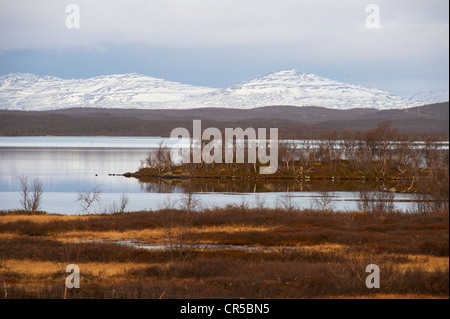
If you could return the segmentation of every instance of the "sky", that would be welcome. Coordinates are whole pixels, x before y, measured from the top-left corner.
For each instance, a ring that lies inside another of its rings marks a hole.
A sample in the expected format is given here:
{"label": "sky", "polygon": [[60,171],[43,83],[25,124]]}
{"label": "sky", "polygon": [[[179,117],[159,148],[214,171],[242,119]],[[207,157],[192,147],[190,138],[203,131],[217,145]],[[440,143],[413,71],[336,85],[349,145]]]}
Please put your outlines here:
{"label": "sky", "polygon": [[343,0],[339,1],[325,0],[70,0],[0,0],[0,75],[16,72],[32,73],[41,76],[49,75],[64,78],[87,78],[98,75],[136,73],[194,85],[222,88],[281,70],[290,69],[316,74],[343,82],[378,88],[402,96],[408,97],[419,92],[449,89],[449,2],[445,0]]}

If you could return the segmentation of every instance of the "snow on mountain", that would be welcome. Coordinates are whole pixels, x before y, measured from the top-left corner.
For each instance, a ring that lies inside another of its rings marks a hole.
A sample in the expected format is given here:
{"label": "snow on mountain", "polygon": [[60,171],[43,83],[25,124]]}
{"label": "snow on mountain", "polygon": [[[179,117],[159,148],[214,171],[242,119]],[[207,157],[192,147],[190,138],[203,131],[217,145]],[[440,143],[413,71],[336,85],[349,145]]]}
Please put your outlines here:
{"label": "snow on mountain", "polygon": [[325,107],[335,109],[366,108],[385,109],[411,107],[414,103],[408,100],[377,89],[366,88],[361,86],[339,82],[312,74],[300,73],[295,70],[288,70],[274,73],[224,89],[211,92],[196,98],[196,105],[213,107],[218,106],[230,108],[248,108],[275,105],[314,106]]}
{"label": "snow on mountain", "polygon": [[336,81],[312,74],[300,73],[296,69],[277,72],[223,89],[217,89],[183,84],[133,73],[129,74],[100,76],[87,79],[62,79],[48,76],[40,77],[31,74],[15,73],[0,77],[0,109],[19,110],[45,110],[75,107],[166,109],[179,109],[209,107],[218,107],[247,109],[257,107],[275,105],[318,106],[336,109],[365,108],[385,109],[410,107],[426,104],[419,98],[407,99],[396,96],[384,91]]}
{"label": "snow on mountain", "polygon": [[40,77],[30,74],[15,73],[0,77],[0,109],[21,110],[44,110],[77,107],[126,108],[165,108],[171,103],[179,101],[191,95],[206,94],[214,89],[177,83],[133,73],[131,74],[99,76],[87,79],[62,79],[54,77]]}
{"label": "snow on mountain", "polygon": [[440,91],[435,91],[421,92],[411,97],[410,99],[422,102],[424,104],[428,104],[445,102],[449,101],[449,90],[438,90]]}

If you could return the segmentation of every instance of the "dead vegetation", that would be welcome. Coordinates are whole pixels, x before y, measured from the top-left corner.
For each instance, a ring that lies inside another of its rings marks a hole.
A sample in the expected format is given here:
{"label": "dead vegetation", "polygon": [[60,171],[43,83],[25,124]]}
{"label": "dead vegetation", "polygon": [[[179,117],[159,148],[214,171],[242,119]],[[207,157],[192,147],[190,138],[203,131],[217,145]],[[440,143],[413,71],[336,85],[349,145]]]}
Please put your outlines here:
{"label": "dead vegetation", "polygon": [[[111,215],[81,216],[29,215],[4,213],[0,215],[0,298],[63,298],[64,292],[65,268],[67,264],[77,263],[81,270],[81,288],[69,290],[68,298],[347,298],[387,298],[448,298],[448,280],[449,232],[448,213],[409,214],[374,212],[335,212],[324,210],[313,210],[249,208],[242,204],[219,209],[191,211],[187,213],[186,208],[146,212],[118,213]],[[372,263],[379,265],[381,274],[381,289],[368,289],[365,285],[365,267]],[[166,249],[143,249],[112,243],[110,239],[125,240],[138,240],[146,245],[164,244]],[[242,247],[261,247],[265,250],[223,249],[201,249],[191,246],[199,243],[209,243]]]}

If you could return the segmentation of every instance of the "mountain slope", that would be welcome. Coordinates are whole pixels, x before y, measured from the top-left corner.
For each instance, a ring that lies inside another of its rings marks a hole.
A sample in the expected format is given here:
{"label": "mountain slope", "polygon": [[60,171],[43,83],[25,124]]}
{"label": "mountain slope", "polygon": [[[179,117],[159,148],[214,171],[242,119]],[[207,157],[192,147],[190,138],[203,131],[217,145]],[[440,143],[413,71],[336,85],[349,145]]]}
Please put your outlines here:
{"label": "mountain slope", "polygon": [[421,92],[412,96],[411,99],[413,100],[417,100],[423,103],[423,104],[440,103],[444,102],[449,101],[449,90],[438,90],[440,91],[435,91]]}
{"label": "mountain slope", "polygon": [[417,96],[413,99],[402,98],[381,90],[343,83],[312,74],[300,73],[294,69],[274,73],[222,89],[207,88],[168,81],[133,73],[129,74],[100,76],[87,79],[62,79],[54,77],[40,77],[30,74],[14,73],[0,77],[0,109],[11,110],[50,110],[81,107],[132,109],[162,109],[217,108],[249,109],[272,105],[315,106],[336,109],[371,108],[380,110],[405,108],[423,105],[431,98],[423,96]]}
{"label": "mountain slope", "polygon": [[295,70],[287,70],[274,73],[221,90],[214,91],[198,97],[195,105],[214,107],[220,106],[230,108],[250,108],[271,105],[316,106],[334,109],[369,108],[379,109],[404,108],[420,105],[421,104],[388,93],[384,91],[340,82],[332,80],[312,74],[300,73]]}
{"label": "mountain slope", "polygon": [[214,89],[183,84],[137,74],[131,74],[100,76],[87,79],[62,79],[54,77],[40,77],[30,74],[15,73],[0,77],[0,108],[14,110],[47,110],[64,108],[79,107],[124,108],[165,108],[167,104],[182,100],[188,96],[208,93]]}

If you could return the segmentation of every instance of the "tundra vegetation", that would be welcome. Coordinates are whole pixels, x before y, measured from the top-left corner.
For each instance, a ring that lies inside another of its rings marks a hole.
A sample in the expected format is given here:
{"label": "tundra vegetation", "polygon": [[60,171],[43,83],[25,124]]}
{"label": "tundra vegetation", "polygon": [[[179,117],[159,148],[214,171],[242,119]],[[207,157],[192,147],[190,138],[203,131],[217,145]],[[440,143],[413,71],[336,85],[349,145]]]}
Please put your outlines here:
{"label": "tundra vegetation", "polygon": [[[300,210],[287,204],[273,209],[265,208],[261,201],[259,207],[251,208],[239,204],[221,208],[213,208],[188,211],[190,203],[186,199],[176,208],[165,208],[155,211],[73,216],[11,211],[0,213],[0,298],[107,298],[449,298],[449,233],[448,212],[441,211],[413,214],[372,210],[349,212],[338,212],[325,209],[312,209]],[[81,289],[65,289],[66,267],[69,263],[80,266]],[[381,288],[369,289],[365,286],[366,268],[370,263],[380,266]]]}

